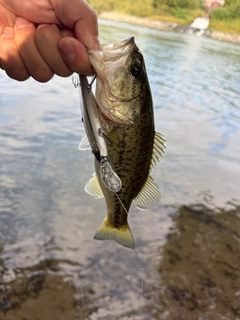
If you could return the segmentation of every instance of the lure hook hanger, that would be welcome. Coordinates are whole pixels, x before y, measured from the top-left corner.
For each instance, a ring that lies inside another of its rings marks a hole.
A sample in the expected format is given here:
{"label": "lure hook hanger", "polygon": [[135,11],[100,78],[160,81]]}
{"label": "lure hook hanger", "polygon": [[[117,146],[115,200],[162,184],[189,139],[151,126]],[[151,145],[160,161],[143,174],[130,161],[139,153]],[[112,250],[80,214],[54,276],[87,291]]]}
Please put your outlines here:
{"label": "lure hook hanger", "polygon": [[88,84],[88,89],[89,91],[92,90],[92,86],[97,77],[96,73],[92,78],[91,82]]}

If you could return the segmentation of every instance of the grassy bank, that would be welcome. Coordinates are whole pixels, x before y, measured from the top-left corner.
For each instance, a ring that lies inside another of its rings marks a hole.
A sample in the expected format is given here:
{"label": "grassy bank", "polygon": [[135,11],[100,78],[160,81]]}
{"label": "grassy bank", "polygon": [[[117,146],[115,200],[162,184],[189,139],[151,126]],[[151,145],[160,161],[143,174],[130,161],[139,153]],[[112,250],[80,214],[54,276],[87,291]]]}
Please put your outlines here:
{"label": "grassy bank", "polygon": [[214,19],[210,20],[209,29],[224,32],[231,34],[240,34],[240,17],[239,19],[229,20],[216,20]]}
{"label": "grassy bank", "polygon": [[[99,13],[106,11],[111,11],[123,14],[133,15],[139,17],[147,17],[151,19],[177,23],[187,25],[193,22],[196,17],[203,17],[204,15],[203,7],[199,6],[200,7],[189,8],[169,6],[162,1],[161,0],[161,4],[156,5],[156,0],[136,0],[134,1],[134,5],[132,4],[132,0],[88,0],[89,4]],[[235,18],[218,16],[213,14],[209,27],[210,29],[224,32],[229,33],[233,33],[240,34],[240,16]]]}
{"label": "grassy bank", "polygon": [[165,5],[154,7],[153,4],[153,0],[134,0],[134,5],[132,4],[132,0],[88,0],[91,6],[98,12],[111,11],[123,14],[127,14],[139,17],[147,17],[152,19],[178,23],[187,24],[191,23],[195,18],[199,16],[203,16],[203,10],[199,9],[170,8],[169,6]]}

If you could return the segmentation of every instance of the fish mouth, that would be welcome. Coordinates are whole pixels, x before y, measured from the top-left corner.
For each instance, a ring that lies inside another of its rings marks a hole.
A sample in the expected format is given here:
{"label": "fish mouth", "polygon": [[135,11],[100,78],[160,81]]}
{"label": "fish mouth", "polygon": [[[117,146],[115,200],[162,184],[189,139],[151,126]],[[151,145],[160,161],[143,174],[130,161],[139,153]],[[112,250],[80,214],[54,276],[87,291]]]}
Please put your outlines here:
{"label": "fish mouth", "polygon": [[[125,65],[126,60],[129,55],[137,48],[134,36],[130,36],[130,37],[126,39],[119,42],[106,45],[101,45],[101,50],[88,50],[90,61],[97,75],[96,98],[99,107],[103,115],[108,119],[109,119],[116,124],[122,124],[125,122],[129,124],[133,124],[133,120],[120,112],[116,110],[114,111],[118,114],[116,118],[112,112],[112,106],[116,102],[121,100],[122,103],[126,103],[131,100],[137,98],[137,96],[130,99],[123,99],[120,97],[118,97],[112,88],[107,79],[109,75],[113,75],[116,70]],[[109,102],[106,104],[101,97],[103,91],[107,92]]]}
{"label": "fish mouth", "polygon": [[114,60],[119,57],[119,58],[132,52],[133,50],[136,46],[134,36],[130,36],[130,37],[117,43],[113,43],[108,45],[102,45],[102,49],[105,54],[105,59],[108,61],[114,59]]}
{"label": "fish mouth", "polygon": [[[98,69],[97,64],[100,63],[115,61],[126,55],[130,54],[136,47],[134,36],[130,36],[130,37],[117,43],[114,43],[106,45],[101,45],[101,50],[88,50],[89,56],[90,56],[90,60],[93,65],[94,68],[96,68],[96,72],[98,72]],[[94,60],[98,60],[95,63]]]}
{"label": "fish mouth", "polygon": [[126,46],[130,44],[130,43],[134,43],[135,44],[134,36],[132,34],[132,36],[117,43],[114,43],[106,45],[102,45],[102,47],[115,50],[119,48],[125,47]]}

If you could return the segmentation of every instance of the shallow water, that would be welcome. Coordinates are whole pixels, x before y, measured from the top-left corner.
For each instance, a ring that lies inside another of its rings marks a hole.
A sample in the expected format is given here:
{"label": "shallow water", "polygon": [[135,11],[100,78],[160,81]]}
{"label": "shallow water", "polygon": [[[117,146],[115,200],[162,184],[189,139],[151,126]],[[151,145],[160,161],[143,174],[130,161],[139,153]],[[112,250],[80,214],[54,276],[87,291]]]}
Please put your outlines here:
{"label": "shallow water", "polygon": [[163,134],[167,141],[165,154],[153,175],[162,193],[162,204],[153,210],[139,211],[132,206],[130,214],[130,224],[136,240],[136,250],[132,251],[121,247],[113,242],[93,241],[92,235],[106,213],[104,201],[94,199],[84,192],[84,186],[93,173],[93,157],[91,153],[78,151],[77,146],[84,132],[79,109],[79,97],[71,82],[71,78],[63,79],[56,77],[47,84],[39,84],[32,80],[22,83],[15,82],[0,73],[0,311],[0,319],[28,320],[73,319],[235,319],[240,316],[240,287],[239,278],[240,250],[240,93],[240,46],[195,36],[177,34],[100,20],[100,34],[103,44],[121,40],[133,34],[139,47],[144,55],[154,102],[156,130]]}

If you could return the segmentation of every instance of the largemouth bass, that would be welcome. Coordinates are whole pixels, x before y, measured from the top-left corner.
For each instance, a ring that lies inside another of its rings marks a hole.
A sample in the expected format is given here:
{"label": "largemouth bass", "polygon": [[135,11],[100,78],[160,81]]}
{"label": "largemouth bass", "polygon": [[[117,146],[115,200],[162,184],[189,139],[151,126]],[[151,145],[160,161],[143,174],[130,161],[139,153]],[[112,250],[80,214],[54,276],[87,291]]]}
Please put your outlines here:
{"label": "largemouth bass", "polygon": [[101,133],[105,140],[109,162],[122,183],[121,188],[118,192],[113,192],[106,187],[101,178],[101,162],[95,157],[95,167],[96,173],[86,185],[85,190],[96,198],[106,197],[107,215],[96,231],[94,238],[102,240],[111,239],[126,247],[135,248],[134,240],[128,224],[128,212],[132,202],[140,209],[148,209],[158,204],[160,200],[160,193],[158,187],[152,178],[150,174],[153,167],[162,155],[164,148],[164,140],[161,134],[155,132],[152,98],[143,56],[135,44],[134,37],[130,38],[119,43],[101,46],[101,51],[89,50],[89,57],[97,75],[96,91],[95,95],[97,104],[99,108],[99,114],[101,125]]}

